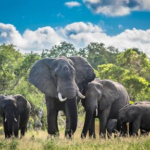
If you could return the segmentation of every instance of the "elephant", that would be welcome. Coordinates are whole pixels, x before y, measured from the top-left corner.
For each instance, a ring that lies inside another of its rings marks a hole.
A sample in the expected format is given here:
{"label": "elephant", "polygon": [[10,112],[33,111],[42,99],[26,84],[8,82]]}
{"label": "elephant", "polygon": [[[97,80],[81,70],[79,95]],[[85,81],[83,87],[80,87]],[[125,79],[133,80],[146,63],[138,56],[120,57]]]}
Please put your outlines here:
{"label": "elephant", "polygon": [[[84,125],[81,135],[81,138],[85,138],[88,130],[89,130],[89,136],[95,138],[95,133],[94,129],[95,123],[94,124],[95,120],[94,118],[99,118],[100,123],[99,132],[100,137],[104,137],[105,139],[106,129],[106,125],[108,120],[111,119],[116,119],[118,118],[119,110],[129,103],[129,96],[124,86],[121,84],[117,82],[115,82],[111,80],[105,80],[107,79],[101,80],[95,77],[95,80],[89,83],[84,93],[86,97],[85,100],[82,100],[82,105],[84,106],[86,113]],[[125,134],[126,130],[126,124],[122,125],[122,133]]]}
{"label": "elephant", "polygon": [[121,110],[120,108],[119,115],[118,119],[122,125],[122,123],[129,123],[129,133],[132,137],[132,135],[135,135],[133,136],[138,135],[138,130],[141,129],[141,134],[144,134],[146,131],[147,135],[150,130],[150,102],[146,101],[141,102],[137,103],[136,103],[132,105],[128,105],[124,107]]}
{"label": "elephant", "polygon": [[[125,126],[125,129],[121,129],[123,128],[118,120],[119,119],[109,119],[107,122],[106,128],[107,130],[107,134],[108,138],[111,138],[112,134],[113,133],[114,133],[114,137],[117,137],[119,134],[119,136],[125,134],[123,133],[127,133],[127,129],[125,125],[124,128]],[[120,134],[118,133],[121,132]]]}
{"label": "elephant", "polygon": [[57,121],[58,111],[63,110],[66,116],[66,125],[65,136],[71,138],[72,138],[73,133],[76,131],[78,118],[77,111],[77,102],[80,98],[83,99],[86,97],[82,94],[88,83],[95,79],[95,74],[93,69],[91,65],[89,64],[87,60],[82,57],[74,56],[70,57],[66,57],[62,56],[63,57],[55,58],[45,58],[37,61],[32,67],[30,71],[29,78],[29,82],[39,89],[41,92],[45,94],[45,95],[47,110],[48,133],[48,134],[53,136],[58,135],[59,137],[59,131]]}
{"label": "elephant", "polygon": [[109,119],[107,122],[106,126],[108,137],[112,135],[112,133],[114,133],[118,132],[117,127],[117,119]]}
{"label": "elephant", "polygon": [[31,107],[29,102],[21,95],[17,94],[18,95],[10,95],[6,96],[2,95],[0,97],[0,116],[1,116],[3,120],[3,124],[5,136],[5,138],[9,138],[14,135],[16,137],[18,137],[18,133],[20,129],[21,131],[21,139],[25,134],[26,129],[27,131],[27,125],[30,113]]}

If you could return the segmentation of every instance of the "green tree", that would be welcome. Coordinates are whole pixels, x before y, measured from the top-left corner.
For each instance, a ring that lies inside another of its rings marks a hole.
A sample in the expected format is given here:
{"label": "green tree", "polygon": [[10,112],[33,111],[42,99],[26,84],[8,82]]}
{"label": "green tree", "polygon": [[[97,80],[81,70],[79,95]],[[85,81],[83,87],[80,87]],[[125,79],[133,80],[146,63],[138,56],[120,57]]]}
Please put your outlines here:
{"label": "green tree", "polygon": [[77,55],[77,52],[75,48],[72,44],[65,42],[61,42],[60,45],[55,45],[50,49],[49,50],[47,49],[43,50],[42,54],[41,55],[42,58],[46,58],[47,57],[51,58],[55,58],[59,57],[64,56],[68,57]]}
{"label": "green tree", "polygon": [[104,65],[99,65],[98,68],[99,77],[102,79],[110,79],[116,81],[121,82],[123,78],[124,78],[129,74],[129,70],[127,69],[125,69],[114,64],[102,64]]}
{"label": "green tree", "polygon": [[[137,99],[139,95],[143,95],[147,89],[149,84],[149,82],[147,82],[144,78],[136,76],[137,75],[131,75],[123,79],[123,82],[125,86],[128,90],[129,95],[132,101],[133,99],[133,101],[137,100]],[[142,100],[144,100],[143,98]]]}
{"label": "green tree", "polygon": [[117,56],[117,61],[118,65],[124,68],[129,69],[131,74],[135,74],[141,77],[147,78],[150,81],[149,75],[150,71],[150,62],[146,54],[141,52],[140,54],[140,52],[136,50],[137,51],[130,49],[128,49],[124,52],[123,52]]}
{"label": "green tree", "polygon": [[13,88],[18,82],[18,80],[16,76],[15,75],[15,69],[19,67],[17,66],[22,63],[23,59],[23,55],[18,51],[20,50],[16,50],[14,45],[6,45],[4,44],[0,46],[0,91],[3,92],[7,89],[9,88]]}
{"label": "green tree", "polygon": [[82,49],[80,49],[80,52],[79,50],[78,55],[82,56],[87,58],[87,59],[96,70],[97,68],[97,66],[103,64],[112,63],[116,63],[116,57],[118,53],[118,50],[111,46],[107,48],[105,46],[103,43],[90,43],[88,46]]}

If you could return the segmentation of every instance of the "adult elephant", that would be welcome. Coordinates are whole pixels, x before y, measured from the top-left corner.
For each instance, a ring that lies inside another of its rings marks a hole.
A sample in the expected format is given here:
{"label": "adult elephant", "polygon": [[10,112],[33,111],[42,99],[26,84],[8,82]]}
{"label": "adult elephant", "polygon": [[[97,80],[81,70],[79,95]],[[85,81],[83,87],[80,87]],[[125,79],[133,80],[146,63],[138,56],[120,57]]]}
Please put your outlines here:
{"label": "adult elephant", "polygon": [[25,132],[27,127],[27,123],[29,118],[31,107],[29,102],[21,95],[14,95],[7,96],[1,95],[0,98],[0,115],[2,116],[3,120],[3,125],[5,134],[5,138],[9,138],[13,135],[15,135],[15,137],[18,137],[18,132],[20,128],[21,131],[21,137],[25,135]]}
{"label": "adult elephant", "polygon": [[[127,92],[123,85],[117,82],[115,82],[111,80],[101,80],[97,78],[95,80],[89,83],[87,89],[86,88],[85,93],[86,99],[83,101],[82,99],[82,103],[85,108],[86,114],[84,125],[82,132],[81,137],[82,138],[86,137],[87,132],[89,129],[89,136],[95,135],[94,127],[95,125],[95,117],[98,117],[100,122],[100,133],[99,131],[100,136],[106,137],[105,136],[106,130],[106,126],[108,119],[116,119],[118,118],[119,110],[129,103],[129,97]],[[123,129],[125,130],[126,125],[124,125]]]}
{"label": "adult elephant", "polygon": [[61,110],[65,111],[66,117],[66,128],[65,135],[71,137],[74,132],[75,132],[77,125],[77,95],[81,98],[85,98],[81,93],[85,88],[87,86],[88,82],[91,82],[95,77],[95,75],[92,67],[91,66],[84,58],[80,57],[61,57],[59,58],[53,59],[47,58],[40,60],[35,63],[31,69],[29,77],[29,81],[34,85],[42,92],[45,94],[47,109],[48,132],[48,134],[53,135],[55,135],[59,133],[58,129],[57,120],[58,111]]}

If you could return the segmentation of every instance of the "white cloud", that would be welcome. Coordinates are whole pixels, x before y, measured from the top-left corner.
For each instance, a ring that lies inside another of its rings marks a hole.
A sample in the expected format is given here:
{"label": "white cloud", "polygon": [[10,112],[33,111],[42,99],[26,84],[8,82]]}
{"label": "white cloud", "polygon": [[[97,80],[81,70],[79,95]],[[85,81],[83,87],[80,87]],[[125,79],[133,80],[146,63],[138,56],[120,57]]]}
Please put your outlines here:
{"label": "white cloud", "polygon": [[92,12],[97,14],[101,13],[107,16],[122,16],[127,15],[132,11],[144,11],[142,10],[150,11],[150,1],[148,0],[83,0],[83,2]]}
{"label": "white cloud", "polygon": [[128,29],[115,36],[110,36],[105,33],[101,28],[100,26],[92,24],[93,23],[76,22],[65,26],[64,28],[60,27],[55,29],[49,26],[41,28],[36,29],[38,30],[33,31],[28,29],[21,35],[16,29],[13,25],[0,23],[0,44],[7,43],[5,44],[10,44],[12,43],[18,47],[21,51],[22,52],[30,52],[31,50],[35,52],[42,52],[43,49],[50,49],[53,45],[60,44],[60,42],[65,41],[72,43],[77,48],[82,48],[86,46],[91,42],[101,42],[105,44],[106,46],[110,46],[111,45],[117,48],[121,51],[125,50],[123,49],[131,48],[135,47],[144,52],[150,57],[150,29],[146,30],[139,30],[135,28],[131,30]]}
{"label": "white cloud", "polygon": [[76,1],[69,1],[71,2],[66,2],[65,5],[70,8],[74,7],[78,7],[82,5],[78,2]]}
{"label": "white cloud", "polygon": [[38,28],[36,31],[34,31],[27,29],[23,34],[23,35],[20,34],[13,25],[9,24],[6,24],[0,23],[0,44],[6,43],[4,44],[9,44],[13,43],[15,45],[23,52],[28,52],[32,51],[41,52],[42,49],[50,48],[52,46],[56,44],[58,44],[62,41],[61,37],[59,37],[53,28],[49,27]]}
{"label": "white cloud", "polygon": [[10,43],[14,43],[18,46],[24,45],[24,41],[21,35],[20,34],[13,25],[9,24],[6,24],[0,23],[0,43],[7,43],[5,44]]}

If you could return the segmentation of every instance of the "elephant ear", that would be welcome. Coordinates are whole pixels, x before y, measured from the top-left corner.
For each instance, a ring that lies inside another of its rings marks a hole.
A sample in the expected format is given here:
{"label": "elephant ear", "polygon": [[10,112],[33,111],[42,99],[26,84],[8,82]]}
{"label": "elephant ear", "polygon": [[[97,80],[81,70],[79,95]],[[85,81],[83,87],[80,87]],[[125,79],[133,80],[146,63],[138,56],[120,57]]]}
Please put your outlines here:
{"label": "elephant ear", "polygon": [[17,106],[17,110],[18,114],[19,114],[23,113],[27,106],[28,101],[21,95],[18,94],[13,96],[16,100]]}
{"label": "elephant ear", "polygon": [[101,99],[99,103],[100,110],[102,110],[109,106],[111,106],[111,105],[119,96],[117,92],[117,89],[113,81],[107,80],[99,80],[99,81],[103,86],[102,91],[102,95]]}
{"label": "elephant ear", "polygon": [[0,95],[0,116],[2,113],[2,109],[3,105],[2,107],[3,103],[2,100],[3,102],[3,99],[7,96],[3,95]]}
{"label": "elephant ear", "polygon": [[5,95],[0,95],[0,116],[2,113],[2,101],[5,97]]}
{"label": "elephant ear", "polygon": [[54,60],[55,59],[44,58],[46,59],[42,59],[36,62],[32,67],[30,71],[29,78],[29,82],[33,84],[36,87],[43,93],[48,96],[52,96],[56,93],[54,92],[56,91],[52,90],[56,88],[53,81],[51,77],[51,65]]}
{"label": "elephant ear", "polygon": [[[69,57],[69,59],[71,59],[74,64],[74,67],[76,71],[76,82],[80,89],[81,88],[85,88],[89,82],[91,82],[93,79],[94,81],[95,75],[94,71],[92,67],[86,59],[82,57],[77,56],[75,57]],[[83,87],[80,86],[82,85]]]}
{"label": "elephant ear", "polygon": [[131,117],[135,119],[139,116],[141,112],[139,107],[133,106],[132,105],[128,107],[126,111],[126,112],[129,118],[130,117]]}
{"label": "elephant ear", "polygon": [[4,95],[0,95],[0,102],[7,96]]}

